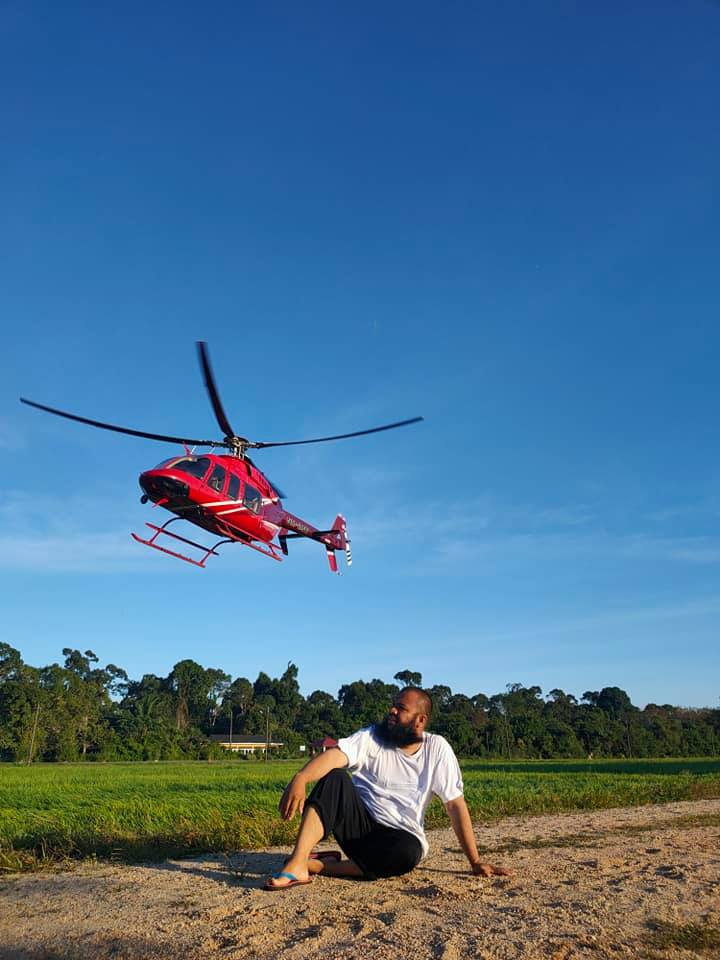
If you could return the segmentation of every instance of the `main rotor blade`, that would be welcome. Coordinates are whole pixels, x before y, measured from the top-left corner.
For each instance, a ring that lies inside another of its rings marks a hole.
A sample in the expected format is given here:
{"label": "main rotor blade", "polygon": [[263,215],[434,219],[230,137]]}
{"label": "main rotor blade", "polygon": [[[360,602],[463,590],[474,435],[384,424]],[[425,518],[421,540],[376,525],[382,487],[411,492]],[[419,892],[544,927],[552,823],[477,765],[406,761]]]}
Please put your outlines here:
{"label": "main rotor blade", "polygon": [[230,445],[224,441],[202,440],[180,437],[176,437],[145,432],[106,423],[86,418],[43,405],[24,398],[20,398],[21,402],[49,413],[72,420],[96,427],[116,432],[159,441],[175,443],[181,445],[186,444],[192,446],[218,446],[229,447]]}
{"label": "main rotor blade", "polygon": [[297,445],[331,441],[360,436],[377,432],[380,432],[409,425],[418,422],[423,421],[424,417],[416,417],[410,419],[365,430],[327,437],[296,441],[278,442],[252,442],[248,445],[254,448],[265,448],[278,446]]}
{"label": "main rotor blade", "polygon": [[218,424],[223,431],[226,437],[234,437],[235,435],[222,406],[219,396],[210,364],[208,351],[206,342],[200,341],[197,343],[200,360],[203,371],[205,383],[215,414]]}

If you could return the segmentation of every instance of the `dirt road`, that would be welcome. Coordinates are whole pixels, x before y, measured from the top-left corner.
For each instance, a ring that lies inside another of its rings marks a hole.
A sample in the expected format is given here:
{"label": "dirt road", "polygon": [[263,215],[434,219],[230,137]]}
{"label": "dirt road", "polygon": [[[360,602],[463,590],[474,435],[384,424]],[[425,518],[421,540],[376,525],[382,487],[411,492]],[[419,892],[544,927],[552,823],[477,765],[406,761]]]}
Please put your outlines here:
{"label": "dirt road", "polygon": [[398,879],[368,883],[317,878],[311,885],[269,894],[261,889],[265,877],[282,865],[282,851],[249,852],[146,865],[84,864],[70,871],[8,877],[0,879],[0,957],[4,960],[68,958],[198,960],[206,958],[334,958],[405,960],[481,958],[488,960],[547,960],[720,957],[720,799],[529,818],[510,818],[489,826],[478,825],[475,833],[487,859],[512,867],[513,877],[484,880],[470,875],[451,830],[430,833],[431,854],[415,872]]}

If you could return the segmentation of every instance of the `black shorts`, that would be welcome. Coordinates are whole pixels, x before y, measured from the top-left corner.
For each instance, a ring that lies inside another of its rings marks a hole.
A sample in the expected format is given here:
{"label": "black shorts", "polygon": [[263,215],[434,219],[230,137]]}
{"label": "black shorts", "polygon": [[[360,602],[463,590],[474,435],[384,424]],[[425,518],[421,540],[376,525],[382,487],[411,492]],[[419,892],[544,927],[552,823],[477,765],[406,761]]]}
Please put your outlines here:
{"label": "black shorts", "polygon": [[357,793],[350,777],[344,770],[336,769],[317,782],[306,802],[306,806],[314,806],[323,824],[324,839],[333,834],[344,853],[358,865],[363,872],[364,878],[371,880],[384,877],[399,876],[412,870],[422,858],[422,847],[417,837],[407,831],[382,825],[373,820]]}

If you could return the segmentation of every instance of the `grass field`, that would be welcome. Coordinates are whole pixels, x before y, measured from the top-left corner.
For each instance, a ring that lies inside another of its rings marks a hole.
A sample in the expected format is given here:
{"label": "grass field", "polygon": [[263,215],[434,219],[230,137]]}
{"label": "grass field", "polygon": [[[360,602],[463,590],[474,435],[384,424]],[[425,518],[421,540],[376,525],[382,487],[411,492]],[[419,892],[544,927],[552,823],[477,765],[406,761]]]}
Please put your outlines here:
{"label": "grass field", "polygon": [[[120,860],[157,859],[203,851],[249,849],[289,843],[297,824],[283,824],[276,811],[280,793],[300,763],[276,761],[264,763],[228,761],[151,763],[0,766],[0,872],[30,869],[70,857],[97,856]],[[492,819],[508,815],[655,803],[720,796],[720,759],[657,761],[544,761],[499,763],[469,760],[462,763],[467,802],[475,819]],[[428,811],[427,826],[447,823],[443,808],[436,800]]]}

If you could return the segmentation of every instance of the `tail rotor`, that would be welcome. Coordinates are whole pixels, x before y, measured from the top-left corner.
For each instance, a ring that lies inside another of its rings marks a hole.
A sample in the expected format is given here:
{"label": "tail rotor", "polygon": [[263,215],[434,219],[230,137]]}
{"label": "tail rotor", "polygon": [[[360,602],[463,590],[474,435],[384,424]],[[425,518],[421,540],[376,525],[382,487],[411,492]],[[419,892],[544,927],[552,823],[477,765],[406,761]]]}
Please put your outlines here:
{"label": "tail rotor", "polygon": [[345,518],[342,515],[338,514],[333,524],[329,535],[325,542],[329,565],[332,572],[339,572],[335,555],[335,551],[340,550],[344,550],[346,557],[346,562],[348,566],[352,566],[352,556],[350,548],[350,541],[347,535],[347,526]]}

